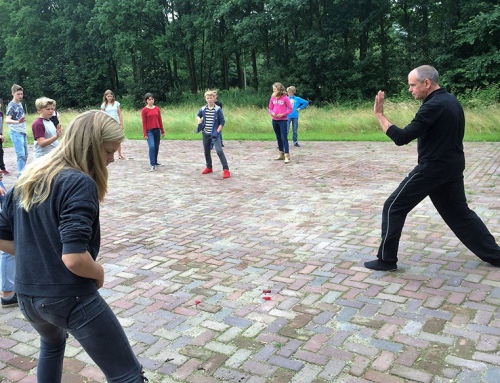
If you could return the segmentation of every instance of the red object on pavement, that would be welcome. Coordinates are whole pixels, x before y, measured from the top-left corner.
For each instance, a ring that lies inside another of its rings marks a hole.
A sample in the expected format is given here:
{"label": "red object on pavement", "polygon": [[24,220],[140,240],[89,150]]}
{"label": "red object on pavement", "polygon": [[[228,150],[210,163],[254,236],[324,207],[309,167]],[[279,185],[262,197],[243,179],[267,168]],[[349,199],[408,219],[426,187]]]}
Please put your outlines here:
{"label": "red object on pavement", "polygon": [[200,300],[196,300],[195,303],[195,305],[197,305],[201,303],[201,301]]}
{"label": "red object on pavement", "polygon": [[263,299],[268,301],[271,300],[271,297],[267,296],[264,296]]}
{"label": "red object on pavement", "polygon": [[271,293],[271,290],[262,290],[262,291],[264,294],[269,293]]}

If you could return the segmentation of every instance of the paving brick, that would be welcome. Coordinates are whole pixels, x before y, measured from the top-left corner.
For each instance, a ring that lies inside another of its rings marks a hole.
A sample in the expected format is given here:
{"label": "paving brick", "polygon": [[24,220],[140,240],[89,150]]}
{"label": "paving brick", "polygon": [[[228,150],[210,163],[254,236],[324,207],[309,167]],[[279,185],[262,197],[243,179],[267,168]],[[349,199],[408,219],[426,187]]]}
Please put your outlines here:
{"label": "paving brick", "polygon": [[388,374],[379,372],[378,371],[368,370],[364,376],[367,379],[372,382],[381,383],[405,383],[404,379],[393,376],[389,376]]}
{"label": "paving brick", "polygon": [[375,370],[383,372],[389,370],[396,358],[396,356],[394,353],[386,351],[382,351],[379,357],[373,362],[372,366]]}
{"label": "paving brick", "polygon": [[[222,181],[219,170],[209,175],[200,175],[204,165],[199,141],[162,141],[159,154],[173,164],[150,174],[144,141],[128,141],[123,144],[124,153],[134,158],[109,165],[109,191],[101,208],[102,245],[99,259],[106,272],[106,285],[100,291],[116,313],[151,381],[166,383],[187,382],[269,383],[274,382],[310,383],[421,382],[443,383],[500,382],[498,351],[500,340],[500,270],[483,263],[466,249],[444,223],[428,198],[423,201],[409,214],[400,244],[398,271],[392,274],[365,270],[361,262],[373,258],[380,241],[380,214],[384,201],[415,162],[415,144],[400,149],[389,143],[309,142],[292,150],[292,163],[286,167],[272,160],[276,150],[274,142],[228,141],[225,150],[231,166],[232,178]],[[17,308],[0,310],[0,381],[34,383],[40,339]],[[500,231],[500,195],[492,185],[497,184],[500,143],[466,143],[467,168],[465,172],[468,199],[494,235]],[[104,382],[102,373],[72,337],[66,347],[65,383]],[[4,149],[7,166],[15,169],[15,154],[11,147]],[[11,188],[16,176],[3,178],[7,186]],[[211,195],[210,204],[202,197]]]}
{"label": "paving brick", "polygon": [[328,362],[328,357],[319,353],[316,353],[303,350],[302,350],[295,352],[294,357],[300,360],[314,364],[320,365],[324,365]]}
{"label": "paving brick", "polygon": [[366,368],[368,367],[370,363],[370,359],[360,355],[356,355],[351,366],[349,373],[355,376],[359,377],[363,375]]}
{"label": "paving brick", "polygon": [[421,371],[407,367],[398,365],[396,365],[390,370],[391,374],[407,379],[418,382],[427,383],[432,383],[432,375],[424,371]]}
{"label": "paving brick", "polygon": [[446,363],[457,366],[458,367],[464,367],[473,371],[484,371],[487,369],[487,365],[485,363],[474,361],[469,360],[457,357],[452,355],[448,355],[445,359]]}

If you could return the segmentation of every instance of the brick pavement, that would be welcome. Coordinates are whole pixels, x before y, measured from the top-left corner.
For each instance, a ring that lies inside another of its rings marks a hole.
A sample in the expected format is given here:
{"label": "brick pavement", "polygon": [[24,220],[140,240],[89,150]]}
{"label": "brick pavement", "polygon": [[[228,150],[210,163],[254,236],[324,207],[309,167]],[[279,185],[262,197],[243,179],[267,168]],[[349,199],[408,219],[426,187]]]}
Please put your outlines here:
{"label": "brick pavement", "polygon": [[[409,215],[401,243],[399,270],[395,273],[373,272],[362,267],[362,262],[374,256],[379,240],[380,213],[384,200],[416,162],[416,146],[397,147],[390,143],[304,142],[301,148],[291,148],[291,165],[271,160],[276,154],[275,142],[227,141],[225,150],[233,176],[223,181],[219,161],[214,157],[214,174],[200,175],[204,165],[201,142],[162,141],[159,156],[166,166],[149,174],[145,142],[125,142],[124,154],[135,158],[110,164],[109,193],[101,209],[102,247],[99,259],[106,269],[106,283],[101,292],[120,319],[151,382],[309,383],[413,382],[500,383],[500,270],[481,262],[463,246],[447,228],[427,199]],[[466,187],[471,207],[481,216],[496,238],[500,241],[500,143],[466,143]],[[16,309],[0,309],[0,382],[35,382],[34,370],[38,353],[38,337]],[[72,337],[66,351],[64,383],[102,382],[104,377]],[[6,150],[8,170],[16,168],[12,148]],[[10,176],[4,179],[9,187],[14,178]]]}

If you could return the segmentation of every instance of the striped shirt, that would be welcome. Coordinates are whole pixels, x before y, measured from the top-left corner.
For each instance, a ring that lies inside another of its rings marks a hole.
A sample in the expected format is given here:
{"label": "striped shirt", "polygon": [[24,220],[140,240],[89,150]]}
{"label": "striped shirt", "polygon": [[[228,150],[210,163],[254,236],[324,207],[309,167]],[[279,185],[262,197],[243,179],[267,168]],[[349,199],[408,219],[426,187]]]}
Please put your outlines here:
{"label": "striped shirt", "polygon": [[[212,132],[214,123],[215,115],[215,107],[211,110],[208,106],[205,110],[205,122],[204,133],[210,134]],[[219,127],[215,127],[216,129]]]}

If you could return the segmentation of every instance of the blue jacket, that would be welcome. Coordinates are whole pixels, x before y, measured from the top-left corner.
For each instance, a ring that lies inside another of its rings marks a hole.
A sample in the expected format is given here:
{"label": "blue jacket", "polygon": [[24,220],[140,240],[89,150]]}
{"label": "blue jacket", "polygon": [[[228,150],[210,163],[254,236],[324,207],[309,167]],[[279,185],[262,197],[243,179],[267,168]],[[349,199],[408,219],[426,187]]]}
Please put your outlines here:
{"label": "blue jacket", "polygon": [[[219,106],[215,105],[215,112],[213,126],[211,136],[213,138],[217,138],[219,137],[219,133],[217,130],[219,126],[220,125],[224,126],[225,122],[224,116],[222,110]],[[198,125],[197,129],[197,133],[202,132],[205,127],[205,112],[208,105],[204,105],[199,111],[197,115],[198,117],[202,117],[202,122]]]}
{"label": "blue jacket", "polygon": [[288,119],[295,118],[299,118],[298,109],[303,109],[308,106],[309,102],[299,97],[294,95],[295,96],[288,96],[293,108],[292,112],[288,115]]}

